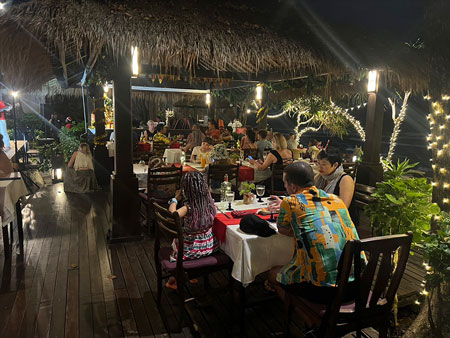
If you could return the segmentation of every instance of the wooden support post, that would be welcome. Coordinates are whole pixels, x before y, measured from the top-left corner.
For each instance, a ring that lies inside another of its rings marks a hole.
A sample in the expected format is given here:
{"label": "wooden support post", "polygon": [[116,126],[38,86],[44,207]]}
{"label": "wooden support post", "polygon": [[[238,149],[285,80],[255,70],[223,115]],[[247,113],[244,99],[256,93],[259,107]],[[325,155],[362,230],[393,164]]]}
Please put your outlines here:
{"label": "wooden support post", "polygon": [[132,125],[131,102],[131,58],[122,57],[118,62],[117,69],[113,72],[114,94],[114,121],[115,143],[115,156],[114,171],[111,178],[112,204],[112,230],[109,236],[109,243],[139,240],[142,239],[142,230],[139,223],[139,219],[140,199],[138,193],[138,180],[133,172],[132,159],[133,150],[132,145]]}
{"label": "wooden support post", "polygon": [[358,168],[357,177],[357,182],[363,184],[373,186],[383,178],[383,169],[380,160],[380,156],[382,136],[383,120],[384,111],[383,102],[377,97],[377,93],[370,93],[369,95],[367,107],[366,132],[366,140],[362,150],[364,150],[363,161]]}

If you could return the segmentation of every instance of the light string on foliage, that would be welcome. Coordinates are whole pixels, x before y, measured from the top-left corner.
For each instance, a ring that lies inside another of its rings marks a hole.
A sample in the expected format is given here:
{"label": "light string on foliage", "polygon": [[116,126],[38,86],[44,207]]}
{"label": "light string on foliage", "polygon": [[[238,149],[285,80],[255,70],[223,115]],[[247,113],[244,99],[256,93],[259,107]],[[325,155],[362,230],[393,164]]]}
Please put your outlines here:
{"label": "light string on foliage", "polygon": [[[348,109],[344,109],[332,103],[332,107],[336,110],[332,111],[328,111],[327,113],[335,114],[339,114],[345,117],[353,126],[358,133],[362,140],[365,141],[366,137],[365,132],[359,121],[354,118],[354,117],[347,112],[350,110],[354,110],[355,108],[355,107],[350,108]],[[357,110],[358,109],[367,105],[367,103],[363,103],[362,105],[355,106]]]}
{"label": "light string on foliage", "polygon": [[[427,149],[431,149],[434,155],[435,163],[431,158],[434,176],[434,180],[431,185],[435,188],[440,188],[443,192],[450,189],[450,183],[446,180],[444,176],[449,173],[444,162],[449,156],[450,140],[446,140],[446,122],[450,119],[450,115],[443,114],[443,108],[438,101],[432,103],[432,112],[427,116],[430,126],[430,133],[427,137],[428,144]],[[442,197],[442,205],[446,205],[450,204],[450,199],[447,197]],[[448,95],[442,95],[442,101],[448,101],[450,98]],[[427,100],[432,100],[428,95],[424,97]]]}
{"label": "light string on foliage", "polygon": [[[398,117],[394,119],[394,127],[390,140],[389,150],[386,159],[389,163],[391,161],[394,154],[397,139],[400,132],[400,127],[406,115],[407,108],[407,104],[411,91],[406,91],[405,94],[403,101],[402,107]],[[394,102],[390,100],[390,101],[393,111],[395,111],[395,104]]]}

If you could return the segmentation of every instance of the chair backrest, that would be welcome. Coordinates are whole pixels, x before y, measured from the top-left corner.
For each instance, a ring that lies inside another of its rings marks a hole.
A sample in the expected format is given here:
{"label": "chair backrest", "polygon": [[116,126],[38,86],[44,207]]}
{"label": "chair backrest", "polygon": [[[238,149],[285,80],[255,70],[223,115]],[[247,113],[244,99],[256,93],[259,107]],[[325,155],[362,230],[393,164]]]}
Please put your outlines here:
{"label": "chair backrest", "polygon": [[153,152],[156,156],[161,157],[163,156],[164,152],[169,146],[165,143],[162,141],[154,141],[153,144]]}
{"label": "chair backrest", "polygon": [[182,174],[182,166],[178,167],[164,167],[149,169],[147,179],[147,192],[149,199],[153,199],[152,198],[161,203],[163,203],[175,195],[176,190],[180,189],[181,180]]}
{"label": "chair backrest", "polygon": [[349,175],[354,179],[356,177],[357,171],[358,163],[352,162],[346,162],[342,163],[343,168],[345,173]]}
{"label": "chair backrest", "polygon": [[[379,323],[381,319],[388,320],[395,296],[408,261],[412,240],[412,232],[405,234],[370,238],[359,241],[351,241],[347,242],[338,265],[337,294],[328,307],[322,321],[321,330],[324,337],[334,336],[338,329],[347,332],[350,326],[350,330],[358,330]],[[347,294],[353,294],[355,303],[354,318],[349,320],[349,313],[345,314],[346,328],[342,325],[336,326],[340,321],[340,309]],[[360,257],[363,252],[369,258],[364,268],[364,260]],[[354,283],[348,283],[352,270],[354,274]]]}
{"label": "chair backrest", "polygon": [[358,183],[355,184],[354,201],[354,205],[357,209],[364,210],[365,206],[367,205],[375,202],[375,198],[371,196],[376,190],[376,188],[371,186],[365,185]]}
{"label": "chair backrest", "polygon": [[156,226],[155,233],[155,238],[154,257],[158,257],[159,249],[160,249],[161,237],[163,234],[167,235],[171,238],[177,238],[178,242],[177,270],[177,277],[182,276],[183,268],[184,240],[182,229],[181,220],[177,212],[171,212],[166,208],[160,205],[153,200],[150,200],[154,213]]}
{"label": "chair backrest", "polygon": [[[234,179],[235,180],[235,184],[232,183],[232,192],[233,190],[237,196],[238,191],[239,165],[210,165],[207,170],[207,181],[209,186],[211,187],[211,181],[223,182],[226,173],[230,182]],[[213,198],[217,198],[217,194],[211,193]]]}
{"label": "chair backrest", "polygon": [[289,164],[273,164],[272,166],[271,187],[271,194],[274,195],[285,195],[287,191],[283,190],[278,190],[277,191],[275,182],[282,182],[283,178],[283,174],[284,170]]}

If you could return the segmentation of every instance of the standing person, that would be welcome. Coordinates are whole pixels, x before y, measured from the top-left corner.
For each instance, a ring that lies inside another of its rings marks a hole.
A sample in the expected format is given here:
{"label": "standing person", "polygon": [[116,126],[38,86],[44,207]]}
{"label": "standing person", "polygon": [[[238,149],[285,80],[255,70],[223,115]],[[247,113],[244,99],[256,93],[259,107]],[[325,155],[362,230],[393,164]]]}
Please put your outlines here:
{"label": "standing person", "polygon": [[88,143],[81,143],[77,151],[74,152],[68,164],[68,169],[64,175],[64,191],[66,192],[81,193],[92,192],[100,189],[95,178],[92,156]]}
{"label": "standing person", "polygon": [[0,101],[0,133],[3,137],[3,142],[4,146],[1,148],[6,147],[4,151],[9,151],[11,143],[7,129],[6,121],[4,113],[12,109],[12,106],[8,105],[7,105],[2,101]]}
{"label": "standing person", "polygon": [[[169,201],[169,212],[175,212],[175,210],[183,221],[183,237],[184,241],[183,254],[183,260],[189,260],[201,258],[209,255],[216,251],[219,247],[218,242],[212,230],[213,225],[216,213],[216,208],[208,187],[207,183],[203,174],[199,172],[189,172],[184,175],[181,182],[181,191],[177,192],[176,196]],[[178,243],[176,239],[172,243],[173,252],[170,256],[170,261],[176,261],[178,253]],[[165,287],[175,289],[177,288],[175,277],[170,277]],[[181,196],[184,196],[184,201],[181,205]]]}
{"label": "standing person", "polygon": [[192,132],[188,135],[187,142],[186,146],[182,150],[186,152],[196,147],[202,145],[202,142],[205,137],[205,135],[201,132],[200,127],[198,124],[194,124],[192,128]]}
{"label": "standing person", "polygon": [[265,138],[267,138],[267,131],[265,130],[260,130],[257,135],[257,140],[258,158],[260,160],[264,160],[264,152],[273,148],[272,142],[271,142]]}
{"label": "standing person", "polygon": [[342,157],[340,152],[337,148],[329,147],[328,151],[322,150],[317,156],[319,173],[315,177],[315,185],[320,189],[324,190],[325,192],[337,195],[343,201],[347,208],[349,208],[353,198],[355,186],[353,178],[349,175],[345,173],[342,164]]}
{"label": "standing person", "polygon": [[215,121],[213,120],[209,120],[208,123],[208,129],[206,133],[206,135],[213,139],[216,143],[217,142],[221,140],[221,135],[220,130],[217,129],[217,126]]}
{"label": "standing person", "polygon": [[276,196],[271,196],[274,200],[269,206],[270,211],[279,212],[277,227],[280,234],[295,238],[295,250],[294,257],[286,265],[273,267],[269,273],[269,287],[275,288],[280,297],[284,300],[286,288],[300,296],[308,299],[316,303],[328,304],[334,295],[340,257],[347,241],[359,239],[358,234],[350,218],[344,203],[336,195],[330,195],[314,186],[314,175],[311,166],[304,162],[297,162],[285,167],[283,175],[283,182],[289,196],[282,200]]}
{"label": "standing person", "polygon": [[69,115],[65,120],[65,128],[67,129],[71,129],[72,127],[72,119]]}
{"label": "standing person", "polygon": [[156,129],[156,124],[154,121],[150,120],[147,123],[147,125],[148,129],[144,131],[144,135],[147,141],[152,141],[157,132]]}
{"label": "standing person", "polygon": [[290,133],[287,142],[287,148],[291,150],[294,150],[298,148],[298,142],[296,141],[296,137],[295,133]]}

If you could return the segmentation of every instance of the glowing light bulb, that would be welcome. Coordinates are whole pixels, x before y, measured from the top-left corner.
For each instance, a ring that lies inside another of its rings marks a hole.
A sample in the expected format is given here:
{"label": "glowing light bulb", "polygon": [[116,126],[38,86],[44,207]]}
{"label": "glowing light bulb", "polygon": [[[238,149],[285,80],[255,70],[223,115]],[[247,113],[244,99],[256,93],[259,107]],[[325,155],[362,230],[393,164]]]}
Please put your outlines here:
{"label": "glowing light bulb", "polygon": [[448,198],[444,198],[443,201],[444,204],[448,204],[449,203],[449,199]]}
{"label": "glowing light bulb", "polygon": [[443,152],[443,150],[438,150],[437,155],[438,156],[442,156]]}
{"label": "glowing light bulb", "polygon": [[436,165],[434,163],[432,166],[433,169],[436,169]]}
{"label": "glowing light bulb", "polygon": [[435,187],[439,186],[438,185],[438,183],[436,182],[432,182],[432,186]]}
{"label": "glowing light bulb", "polygon": [[445,125],[440,125],[439,129],[440,128],[441,129],[445,129]]}
{"label": "glowing light bulb", "polygon": [[441,174],[445,174],[447,172],[446,168],[440,168],[439,170]]}
{"label": "glowing light bulb", "polygon": [[450,187],[449,183],[444,183],[443,185],[444,189],[448,189]]}

